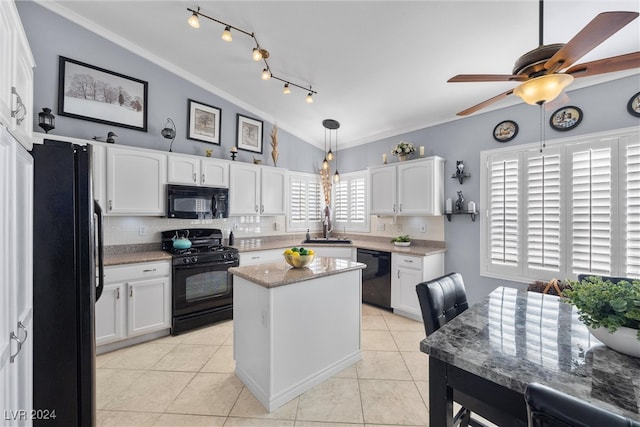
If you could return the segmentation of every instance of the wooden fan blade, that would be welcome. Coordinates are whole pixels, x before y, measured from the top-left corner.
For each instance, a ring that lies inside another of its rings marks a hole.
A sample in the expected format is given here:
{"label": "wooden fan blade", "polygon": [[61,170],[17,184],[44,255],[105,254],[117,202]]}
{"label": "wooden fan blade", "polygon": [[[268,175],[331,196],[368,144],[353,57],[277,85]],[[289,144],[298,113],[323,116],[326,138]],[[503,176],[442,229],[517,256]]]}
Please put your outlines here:
{"label": "wooden fan blade", "polygon": [[462,111],[457,113],[458,116],[464,116],[469,115],[479,110],[512,94],[514,90],[509,90],[489,99],[482,102]]}
{"label": "wooden fan blade", "polygon": [[547,75],[570,66],[576,61],[638,17],[638,12],[605,12],[598,15],[545,63],[544,67],[547,71]]}
{"label": "wooden fan blade", "polygon": [[636,68],[640,68],[640,51],[632,53],[606,58],[576,65],[568,69],[565,73],[573,75],[575,78],[586,77],[606,73]]}
{"label": "wooden fan blade", "polygon": [[459,74],[449,79],[447,82],[481,82],[514,81],[524,81],[529,78],[525,75],[513,75],[491,74]]}

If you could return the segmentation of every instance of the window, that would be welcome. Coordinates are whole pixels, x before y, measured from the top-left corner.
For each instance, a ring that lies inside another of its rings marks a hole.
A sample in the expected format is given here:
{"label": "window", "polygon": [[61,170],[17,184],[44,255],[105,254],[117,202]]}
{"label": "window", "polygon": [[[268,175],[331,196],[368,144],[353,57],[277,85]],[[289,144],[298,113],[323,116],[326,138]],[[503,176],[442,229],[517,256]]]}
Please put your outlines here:
{"label": "window", "polygon": [[536,143],[508,149],[494,150],[480,154],[486,170],[482,171],[482,203],[486,208],[485,215],[481,217],[481,275],[525,282],[540,280],[574,278],[580,273],[593,273],[610,276],[640,277],[640,139],[638,133],[622,132],[615,137],[571,139],[552,143],[541,153]]}
{"label": "window", "polygon": [[316,230],[321,228],[321,217],[323,205],[323,198],[321,184],[319,175],[305,173],[289,172],[289,207],[287,227],[287,231],[306,231],[307,229]]}
{"label": "window", "polygon": [[368,231],[369,225],[367,211],[367,172],[364,171],[341,174],[339,183],[333,183],[334,225],[335,228],[343,229],[353,231]]}

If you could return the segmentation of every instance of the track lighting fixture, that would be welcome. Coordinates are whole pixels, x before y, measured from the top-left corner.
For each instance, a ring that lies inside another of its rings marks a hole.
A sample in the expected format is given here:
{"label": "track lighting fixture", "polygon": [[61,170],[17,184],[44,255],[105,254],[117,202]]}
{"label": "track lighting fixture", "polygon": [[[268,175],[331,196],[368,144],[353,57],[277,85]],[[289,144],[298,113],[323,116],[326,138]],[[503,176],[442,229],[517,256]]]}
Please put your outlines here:
{"label": "track lighting fixture", "polygon": [[193,14],[188,18],[188,24],[195,29],[200,27],[199,17],[203,17],[207,19],[215,22],[224,26],[224,30],[221,37],[224,41],[231,42],[232,38],[231,30],[244,34],[252,38],[255,43],[255,48],[252,49],[252,59],[257,62],[261,60],[266,64],[260,77],[264,80],[274,79],[284,83],[283,94],[289,94],[291,91],[290,87],[294,86],[302,90],[309,91],[305,99],[307,103],[313,103],[313,95],[317,93],[310,85],[307,87],[285,80],[273,74],[266,59],[270,57],[269,52],[265,49],[261,48],[254,33],[249,32],[209,16],[200,12],[200,6],[196,10],[189,8],[186,9]]}
{"label": "track lighting fixture", "polygon": [[232,37],[230,29],[230,26],[226,26],[221,36],[222,40],[227,41],[225,42],[230,42],[232,41]]}
{"label": "track lighting fixture", "polygon": [[188,24],[192,27],[197,29],[198,27],[199,29],[200,25],[198,14],[198,13],[200,9],[198,6],[198,12],[194,11],[192,15],[190,16],[188,20]]}

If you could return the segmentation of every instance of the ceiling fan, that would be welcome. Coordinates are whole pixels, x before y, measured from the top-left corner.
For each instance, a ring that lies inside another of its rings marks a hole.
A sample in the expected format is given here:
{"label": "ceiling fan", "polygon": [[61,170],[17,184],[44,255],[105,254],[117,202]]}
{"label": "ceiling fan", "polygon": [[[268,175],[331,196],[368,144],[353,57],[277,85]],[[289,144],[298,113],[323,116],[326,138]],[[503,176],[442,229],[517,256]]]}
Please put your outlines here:
{"label": "ceiling fan", "polygon": [[635,52],[584,63],[572,65],[579,59],[638,17],[638,12],[604,12],[599,14],[567,43],[543,45],[543,0],[539,0],[539,46],[521,56],[515,63],[512,74],[461,74],[453,77],[447,82],[488,82],[509,81],[522,82],[518,86],[457,113],[457,115],[463,116],[471,114],[514,93],[528,103],[541,105],[545,102],[555,99],[574,78],[590,76],[640,67],[640,52]]}

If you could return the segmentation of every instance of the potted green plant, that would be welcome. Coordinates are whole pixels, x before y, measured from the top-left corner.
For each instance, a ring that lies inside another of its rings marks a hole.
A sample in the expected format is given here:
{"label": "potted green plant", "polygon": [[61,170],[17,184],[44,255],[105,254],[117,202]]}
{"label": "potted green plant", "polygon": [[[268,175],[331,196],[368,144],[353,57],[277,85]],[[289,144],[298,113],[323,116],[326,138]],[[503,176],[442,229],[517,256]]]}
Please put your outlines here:
{"label": "potted green plant", "polygon": [[391,240],[392,243],[397,246],[409,246],[411,241],[411,238],[407,235],[402,235],[397,237],[396,237]]}
{"label": "potted green plant", "polygon": [[584,322],[594,336],[609,347],[620,352],[640,358],[640,280],[621,280],[616,282],[597,276],[590,276],[581,281],[569,281],[569,288],[564,291],[565,301],[578,309],[580,319]]}

